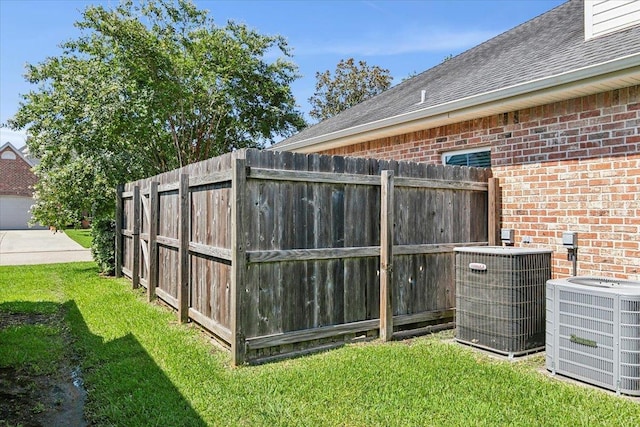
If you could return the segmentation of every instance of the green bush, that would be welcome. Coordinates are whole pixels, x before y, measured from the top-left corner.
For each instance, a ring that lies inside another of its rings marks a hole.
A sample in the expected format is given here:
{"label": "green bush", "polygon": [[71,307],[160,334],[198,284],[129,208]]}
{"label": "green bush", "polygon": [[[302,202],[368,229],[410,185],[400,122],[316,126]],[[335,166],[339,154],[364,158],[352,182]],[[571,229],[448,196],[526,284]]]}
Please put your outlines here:
{"label": "green bush", "polygon": [[107,218],[105,219],[94,220],[91,231],[92,241],[91,251],[94,259],[98,265],[102,273],[108,275],[113,275],[115,271],[115,220]]}

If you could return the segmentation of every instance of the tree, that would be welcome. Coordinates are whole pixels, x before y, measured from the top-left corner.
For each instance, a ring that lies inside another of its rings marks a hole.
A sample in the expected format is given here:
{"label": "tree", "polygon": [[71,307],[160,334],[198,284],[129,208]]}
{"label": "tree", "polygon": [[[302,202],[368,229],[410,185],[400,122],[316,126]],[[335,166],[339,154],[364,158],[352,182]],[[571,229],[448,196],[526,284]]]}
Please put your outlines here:
{"label": "tree", "polygon": [[392,79],[388,70],[375,66],[369,67],[365,61],[359,61],[357,65],[353,58],[339,61],[333,76],[329,70],[316,73],[316,82],[314,95],[308,99],[313,108],[309,113],[311,117],[320,120],[325,120],[361,102],[382,92],[390,87]]}
{"label": "tree", "polygon": [[187,0],[150,0],[139,4],[127,0],[112,10],[97,5],[88,7],[76,25],[81,31],[81,37],[62,44],[63,54],[27,67],[26,79],[38,88],[25,95],[17,113],[10,123],[13,129],[29,129],[29,152],[41,161],[36,170],[39,180],[35,190],[37,202],[33,209],[34,218],[40,223],[63,227],[78,221],[83,212],[89,212],[94,220],[114,217],[114,189],[117,184],[163,172],[239,148],[260,146],[276,138],[290,135],[306,125],[297,109],[289,84],[298,78],[297,67],[287,59],[290,55],[285,40],[279,36],[265,36],[231,21],[224,27],[217,27],[205,11],[200,11]]}

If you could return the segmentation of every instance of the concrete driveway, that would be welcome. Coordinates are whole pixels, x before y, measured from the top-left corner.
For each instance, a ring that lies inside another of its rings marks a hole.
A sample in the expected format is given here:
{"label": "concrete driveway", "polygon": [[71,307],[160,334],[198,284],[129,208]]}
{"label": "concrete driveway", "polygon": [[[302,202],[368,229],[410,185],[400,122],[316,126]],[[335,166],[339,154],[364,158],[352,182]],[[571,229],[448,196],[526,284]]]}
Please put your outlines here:
{"label": "concrete driveway", "polygon": [[72,240],[62,232],[54,233],[48,230],[1,230],[0,235],[0,265],[19,265],[60,263],[92,260],[90,250],[84,248]]}

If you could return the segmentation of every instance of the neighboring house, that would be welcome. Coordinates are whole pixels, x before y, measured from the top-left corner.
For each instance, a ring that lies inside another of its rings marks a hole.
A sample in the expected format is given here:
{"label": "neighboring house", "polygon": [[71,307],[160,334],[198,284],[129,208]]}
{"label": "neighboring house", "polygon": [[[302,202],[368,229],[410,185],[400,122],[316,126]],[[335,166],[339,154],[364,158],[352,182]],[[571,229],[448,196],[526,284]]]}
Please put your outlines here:
{"label": "neighboring house", "polygon": [[34,163],[20,150],[15,147],[10,143],[6,143],[0,147],[0,230],[25,229],[29,228],[28,223],[31,218],[30,209],[34,202],[33,197],[33,185],[38,181],[31,169]]}
{"label": "neighboring house", "polygon": [[640,279],[640,1],[588,1],[572,0],[430,69],[334,117],[308,128],[276,145],[272,149],[448,164],[492,167],[493,176],[500,179],[502,202],[502,228],[515,228],[516,246],[547,247],[554,249],[554,276],[559,277],[571,274],[571,265],[561,244],[562,232],[578,232],[578,274]]}

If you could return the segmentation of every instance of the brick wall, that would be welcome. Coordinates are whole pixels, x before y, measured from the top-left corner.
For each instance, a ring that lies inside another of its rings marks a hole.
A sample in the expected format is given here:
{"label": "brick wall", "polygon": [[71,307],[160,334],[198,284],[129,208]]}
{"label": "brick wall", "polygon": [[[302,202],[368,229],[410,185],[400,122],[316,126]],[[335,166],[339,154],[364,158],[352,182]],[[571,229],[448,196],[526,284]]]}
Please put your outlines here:
{"label": "brick wall", "polygon": [[31,166],[21,158],[19,154],[15,154],[16,159],[5,159],[1,158],[3,153],[7,151],[13,151],[8,145],[0,154],[0,195],[7,195],[31,197],[33,192],[31,188],[37,182],[37,178],[31,171]]}
{"label": "brick wall", "polygon": [[493,176],[500,178],[502,193],[502,227],[516,229],[516,246],[528,246],[521,241],[526,236],[531,239],[531,247],[551,247],[554,251],[554,277],[565,277],[571,273],[571,262],[566,261],[566,251],[561,245],[562,231],[575,231],[579,233],[578,274],[606,276],[640,280],[640,85],[625,88],[541,106],[353,145],[324,152],[330,154],[441,163],[442,152],[460,149],[491,146]]}

